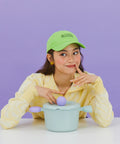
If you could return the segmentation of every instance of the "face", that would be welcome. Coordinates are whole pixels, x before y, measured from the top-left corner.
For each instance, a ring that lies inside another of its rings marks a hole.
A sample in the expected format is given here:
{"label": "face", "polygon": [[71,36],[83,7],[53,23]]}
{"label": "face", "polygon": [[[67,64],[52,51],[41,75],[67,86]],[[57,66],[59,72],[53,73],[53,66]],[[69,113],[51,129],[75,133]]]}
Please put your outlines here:
{"label": "face", "polygon": [[80,47],[76,44],[71,44],[69,45],[62,50],[60,51],[54,51],[54,57],[55,71],[58,71],[62,73],[69,74],[74,74],[76,71],[75,65],[76,63],[79,67],[81,59],[79,48]]}

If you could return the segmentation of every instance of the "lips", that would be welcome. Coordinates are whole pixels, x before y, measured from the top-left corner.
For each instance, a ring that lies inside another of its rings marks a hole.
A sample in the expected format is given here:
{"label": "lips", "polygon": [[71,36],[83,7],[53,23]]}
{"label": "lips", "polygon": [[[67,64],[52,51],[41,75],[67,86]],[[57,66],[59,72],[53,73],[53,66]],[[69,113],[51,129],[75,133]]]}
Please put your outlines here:
{"label": "lips", "polygon": [[67,65],[67,67],[71,68],[75,67],[75,65]]}

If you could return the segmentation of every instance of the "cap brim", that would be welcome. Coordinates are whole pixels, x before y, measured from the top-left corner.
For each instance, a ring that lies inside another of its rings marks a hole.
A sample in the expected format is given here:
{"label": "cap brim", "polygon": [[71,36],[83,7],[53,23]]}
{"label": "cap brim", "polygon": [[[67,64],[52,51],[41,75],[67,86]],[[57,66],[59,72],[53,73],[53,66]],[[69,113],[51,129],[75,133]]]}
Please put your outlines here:
{"label": "cap brim", "polygon": [[62,50],[63,49],[67,46],[73,43],[75,43],[79,45],[80,47],[85,48],[86,48],[84,45],[78,42],[74,41],[70,42],[63,43],[63,44],[58,46],[54,48],[53,49],[53,50],[58,51]]}

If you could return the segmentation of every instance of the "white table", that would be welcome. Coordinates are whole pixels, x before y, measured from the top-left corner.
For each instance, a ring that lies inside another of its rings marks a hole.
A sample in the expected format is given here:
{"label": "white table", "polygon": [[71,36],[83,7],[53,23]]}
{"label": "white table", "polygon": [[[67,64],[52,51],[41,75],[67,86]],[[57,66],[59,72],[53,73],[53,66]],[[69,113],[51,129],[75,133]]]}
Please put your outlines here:
{"label": "white table", "polygon": [[33,120],[35,119],[21,119],[20,123],[15,127],[11,129],[7,130],[3,130],[0,126],[0,144],[120,144],[120,118],[115,118],[110,126],[105,128],[100,127],[90,118],[85,118],[87,119],[83,119],[79,120],[79,125],[77,130],[72,132],[53,132],[49,131],[46,129],[44,120],[39,119]]}

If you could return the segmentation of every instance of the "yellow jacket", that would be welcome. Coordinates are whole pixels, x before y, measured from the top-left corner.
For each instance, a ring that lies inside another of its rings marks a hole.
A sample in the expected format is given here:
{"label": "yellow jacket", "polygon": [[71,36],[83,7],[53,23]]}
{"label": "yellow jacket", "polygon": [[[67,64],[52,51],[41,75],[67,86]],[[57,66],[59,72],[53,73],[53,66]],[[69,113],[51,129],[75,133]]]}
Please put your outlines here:
{"label": "yellow jacket", "polygon": [[[11,128],[16,126],[19,122],[22,116],[27,112],[29,112],[29,108],[32,106],[38,106],[42,107],[44,103],[49,102],[44,98],[39,96],[39,95],[36,88],[34,87],[37,85],[39,86],[57,90],[59,91],[59,90],[54,80],[53,74],[49,75],[45,75],[41,73],[32,73],[31,75],[27,76],[27,77],[22,84],[19,89],[15,94],[15,97],[10,99],[7,105],[5,105],[1,111],[1,114],[0,125],[5,129]],[[88,84],[83,84],[85,85],[79,87],[71,85],[71,86],[66,93],[64,97],[69,101],[74,101],[78,103],[80,103],[81,107],[83,106],[90,105],[92,106],[93,112],[89,114],[95,122],[100,126],[105,127],[111,124],[112,121],[114,117],[114,113],[113,112],[111,103],[109,101],[109,96],[107,91],[104,87],[102,80],[99,76],[94,83]],[[43,111],[38,113],[32,113],[33,118],[40,118],[44,119],[44,115]],[[81,111],[79,114],[79,118],[85,118],[87,113]],[[61,94],[53,94],[53,96],[57,99],[60,95]],[[74,76],[75,78],[79,76],[79,73],[75,73]],[[88,73],[86,70],[85,73],[90,74],[94,74],[92,73]]]}

